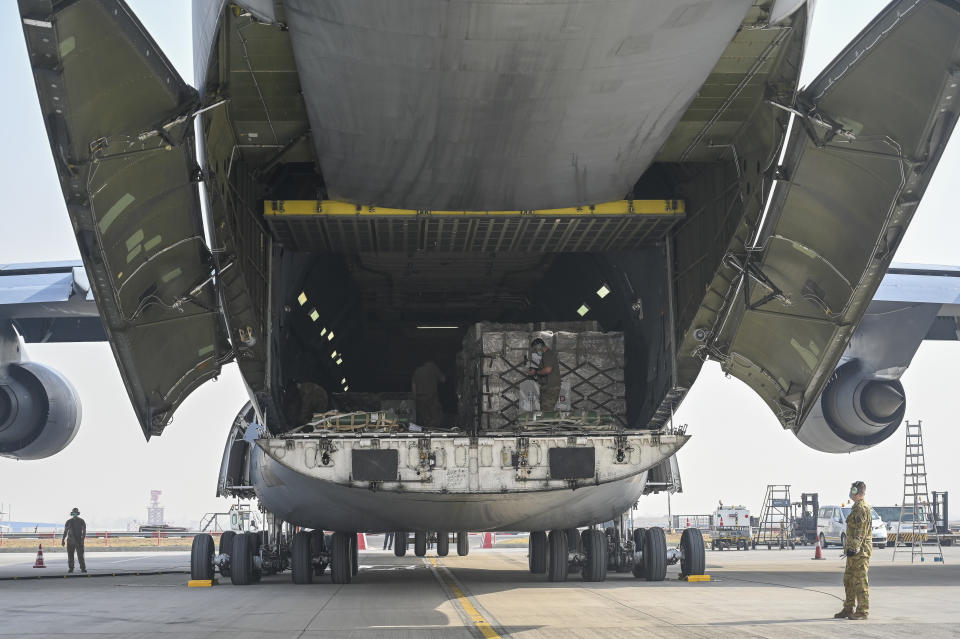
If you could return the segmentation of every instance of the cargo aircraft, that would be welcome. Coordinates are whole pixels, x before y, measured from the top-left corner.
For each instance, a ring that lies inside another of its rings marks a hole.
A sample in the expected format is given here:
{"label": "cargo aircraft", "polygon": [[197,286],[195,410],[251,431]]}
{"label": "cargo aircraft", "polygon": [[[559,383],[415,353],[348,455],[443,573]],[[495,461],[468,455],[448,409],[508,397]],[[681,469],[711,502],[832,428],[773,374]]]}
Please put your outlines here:
{"label": "cargo aircraft", "polygon": [[[356,531],[397,531],[401,555],[412,532],[417,556],[434,533],[442,556],[455,534],[459,553],[467,553],[466,530],[530,530],[530,570],[563,581],[571,569],[601,581],[610,567],[661,581],[670,562],[689,575],[704,572],[703,539],[691,529],[670,549],[661,530],[596,529],[627,510],[647,491],[677,488],[676,452],[688,438],[670,419],[708,358],[753,388],[785,428],[814,449],[841,454],[874,446],[897,430],[906,408],[900,377],[922,339],[957,339],[957,270],[937,267],[888,267],[953,130],[960,100],[960,1],[894,0],[806,88],[797,85],[813,4],[802,0],[570,0],[508,3],[489,0],[194,1],[194,87],[187,85],[122,0],[18,0],[23,31],[54,161],[82,264],[10,265],[0,272],[0,454],[25,459],[46,458],[69,444],[80,422],[80,401],[63,375],[21,356],[23,341],[106,339],[111,347],[145,438],[160,436],[185,396],[235,361],[250,395],[229,432],[217,494],[258,499],[270,525],[264,533],[196,538],[191,562],[195,578],[210,578],[216,568],[240,585],[287,568],[303,584],[330,568],[334,583],[348,583],[356,571]],[[479,322],[563,324],[585,319],[624,336],[625,409],[616,428],[547,418],[495,431],[452,417],[443,429],[386,428],[374,409],[361,429],[300,419],[307,387],[322,388],[337,409],[356,396],[409,392],[409,373],[427,356],[453,369],[467,326]]]}

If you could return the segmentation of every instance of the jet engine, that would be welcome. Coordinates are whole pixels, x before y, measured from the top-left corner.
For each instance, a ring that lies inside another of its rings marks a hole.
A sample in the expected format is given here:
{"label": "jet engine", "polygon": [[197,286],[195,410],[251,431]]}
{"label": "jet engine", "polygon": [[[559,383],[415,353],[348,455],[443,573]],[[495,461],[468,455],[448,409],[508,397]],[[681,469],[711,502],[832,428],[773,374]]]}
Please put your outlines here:
{"label": "jet engine", "polygon": [[845,362],[836,369],[828,384],[807,418],[795,432],[798,438],[807,445],[817,450],[832,453],[845,453],[869,448],[885,440],[896,431],[904,418],[906,406],[904,388],[898,379],[878,378],[874,372],[866,370],[859,358]]}
{"label": "jet engine", "polygon": [[75,389],[61,373],[35,362],[23,361],[0,366],[0,456],[22,459],[39,459],[51,456],[65,448],[75,437],[81,421],[81,405]]}

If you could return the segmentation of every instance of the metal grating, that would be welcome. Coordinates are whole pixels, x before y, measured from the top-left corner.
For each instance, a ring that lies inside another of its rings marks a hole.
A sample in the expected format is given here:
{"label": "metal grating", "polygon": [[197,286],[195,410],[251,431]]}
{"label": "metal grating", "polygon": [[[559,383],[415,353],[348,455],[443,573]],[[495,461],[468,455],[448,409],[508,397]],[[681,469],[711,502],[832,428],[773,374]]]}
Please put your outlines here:
{"label": "metal grating", "polygon": [[276,240],[288,248],[302,252],[377,253],[419,251],[461,253],[492,253],[511,252],[530,253],[597,252],[635,249],[662,240],[670,228],[684,216],[683,202],[674,200],[644,200],[615,202],[589,207],[532,211],[465,212],[461,211],[419,211],[363,207],[340,202],[318,201],[265,201],[265,218]]}

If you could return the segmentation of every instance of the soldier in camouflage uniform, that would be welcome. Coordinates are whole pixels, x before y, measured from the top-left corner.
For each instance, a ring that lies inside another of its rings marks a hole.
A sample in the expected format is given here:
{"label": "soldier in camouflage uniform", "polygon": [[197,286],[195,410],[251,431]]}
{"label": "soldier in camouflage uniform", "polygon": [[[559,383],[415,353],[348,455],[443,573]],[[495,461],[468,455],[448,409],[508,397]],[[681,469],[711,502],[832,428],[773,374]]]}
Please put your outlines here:
{"label": "soldier in camouflage uniform", "polygon": [[865,500],[865,482],[857,481],[851,485],[850,496],[854,503],[847,518],[846,541],[844,552],[846,556],[846,567],[844,575],[845,598],[842,610],[836,614],[834,618],[846,618],[856,620],[867,619],[869,609],[869,589],[867,573],[872,552],[872,510]]}

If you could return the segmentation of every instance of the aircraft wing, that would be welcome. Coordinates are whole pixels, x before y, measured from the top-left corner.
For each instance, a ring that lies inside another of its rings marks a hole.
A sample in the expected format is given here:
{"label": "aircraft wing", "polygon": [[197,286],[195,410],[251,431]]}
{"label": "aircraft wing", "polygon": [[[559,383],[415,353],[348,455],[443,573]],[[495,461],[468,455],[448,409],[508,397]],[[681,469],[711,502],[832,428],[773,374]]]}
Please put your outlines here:
{"label": "aircraft wing", "polygon": [[19,7],[40,104],[60,181],[89,282],[123,379],[145,436],[160,433],[175,409],[196,386],[216,375],[231,353],[213,284],[216,264],[205,245],[197,184],[201,176],[195,157],[192,120],[199,103],[196,91],[184,82],[123,1],[84,0],[63,3],[47,0],[20,0]]}
{"label": "aircraft wing", "polygon": [[89,283],[81,262],[64,262],[0,265],[0,319],[12,320],[19,334],[28,342],[70,342],[101,341],[106,338]]}
{"label": "aircraft wing", "polygon": [[953,129],[960,100],[960,8],[957,3],[907,0],[890,3],[792,104],[779,105],[792,113],[791,132],[763,215],[753,222],[749,238],[737,237],[731,244],[718,277],[725,283],[725,298],[710,330],[700,330],[705,354],[720,360],[725,371],[748,383],[772,408],[785,428],[798,428],[826,386],[880,284]]}

